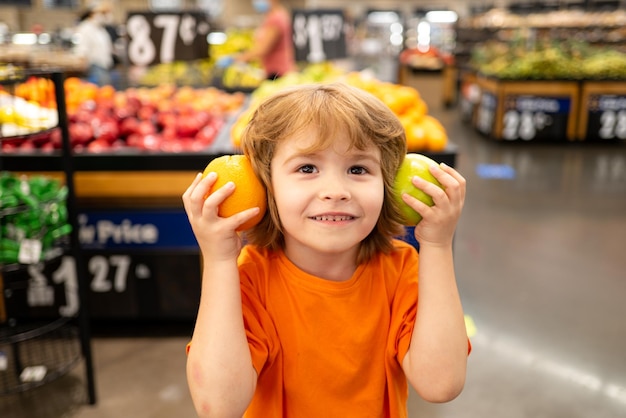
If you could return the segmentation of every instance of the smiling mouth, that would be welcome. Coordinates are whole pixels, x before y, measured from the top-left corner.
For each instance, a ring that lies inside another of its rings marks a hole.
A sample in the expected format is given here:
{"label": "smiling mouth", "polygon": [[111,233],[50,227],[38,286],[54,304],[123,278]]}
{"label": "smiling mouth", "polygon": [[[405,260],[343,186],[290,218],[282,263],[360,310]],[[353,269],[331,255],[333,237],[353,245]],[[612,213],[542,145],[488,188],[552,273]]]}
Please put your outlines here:
{"label": "smiling mouth", "polygon": [[355,217],[354,216],[344,215],[337,216],[327,215],[324,215],[320,216],[315,216],[311,218],[317,221],[327,221],[334,222],[347,221],[355,219]]}

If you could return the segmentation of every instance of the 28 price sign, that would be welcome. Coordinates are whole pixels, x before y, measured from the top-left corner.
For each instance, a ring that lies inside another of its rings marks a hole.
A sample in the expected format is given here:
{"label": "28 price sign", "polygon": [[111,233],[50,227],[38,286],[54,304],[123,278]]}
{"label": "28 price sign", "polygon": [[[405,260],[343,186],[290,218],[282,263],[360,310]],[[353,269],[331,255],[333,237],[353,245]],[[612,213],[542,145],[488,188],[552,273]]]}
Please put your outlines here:
{"label": "28 price sign", "polygon": [[613,140],[617,139],[622,140],[626,139],[626,96],[616,95],[590,95],[588,105],[587,139],[600,140]]}
{"label": "28 price sign", "polygon": [[559,140],[567,137],[567,127],[571,105],[570,98],[529,96],[507,96],[505,100],[501,137],[506,140]]}
{"label": "28 price sign", "polygon": [[128,14],[126,23],[127,31],[127,52],[129,63],[136,66],[147,66],[162,63],[200,59],[208,57],[208,45],[207,38],[210,28],[207,16],[201,12],[172,12],[164,13],[142,12],[133,12]]}
{"label": "28 price sign", "polygon": [[296,10],[292,12],[293,38],[297,61],[305,61],[314,63],[334,59],[345,58],[347,55],[344,14],[342,10]]}

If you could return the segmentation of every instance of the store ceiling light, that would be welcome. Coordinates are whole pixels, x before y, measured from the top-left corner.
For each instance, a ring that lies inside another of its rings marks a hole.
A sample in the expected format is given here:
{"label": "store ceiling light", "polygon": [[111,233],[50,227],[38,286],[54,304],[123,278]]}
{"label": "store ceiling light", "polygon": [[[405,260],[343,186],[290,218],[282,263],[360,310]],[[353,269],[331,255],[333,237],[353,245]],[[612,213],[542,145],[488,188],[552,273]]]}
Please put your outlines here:
{"label": "store ceiling light", "polygon": [[37,44],[38,40],[38,38],[37,34],[31,33],[17,33],[12,36],[12,43],[16,45],[33,45]]}
{"label": "store ceiling light", "polygon": [[458,17],[457,13],[453,11],[438,10],[436,11],[431,11],[427,12],[425,16],[428,21],[434,23],[453,23],[457,21]]}
{"label": "store ceiling light", "polygon": [[371,23],[382,24],[390,24],[399,21],[399,17],[397,13],[392,11],[375,11],[368,14],[368,19]]}
{"label": "store ceiling light", "polygon": [[221,45],[225,43],[227,39],[227,35],[223,32],[212,32],[207,35],[207,40],[208,44],[215,45]]}

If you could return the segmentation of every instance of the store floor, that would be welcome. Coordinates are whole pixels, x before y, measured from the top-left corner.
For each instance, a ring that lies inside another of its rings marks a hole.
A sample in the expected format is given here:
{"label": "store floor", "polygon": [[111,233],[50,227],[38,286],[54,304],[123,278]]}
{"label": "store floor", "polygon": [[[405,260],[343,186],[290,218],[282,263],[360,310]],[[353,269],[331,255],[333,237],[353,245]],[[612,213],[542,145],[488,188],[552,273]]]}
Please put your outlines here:
{"label": "store floor", "polygon": [[[442,120],[458,150],[457,167],[469,182],[466,206],[456,236],[455,251],[459,285],[465,310],[476,325],[465,390],[455,401],[440,405],[427,404],[411,393],[409,404],[410,418],[556,418],[626,418],[626,145],[506,144],[485,140],[460,121],[458,108],[446,109],[440,104],[441,80],[437,76],[419,75],[413,80],[429,104],[431,113]],[[184,348],[191,325],[183,322],[176,329],[158,333],[133,330],[136,334],[95,331],[93,343],[98,401],[94,406],[85,405],[84,375],[81,367],[54,383],[18,396],[0,398],[0,417],[46,418],[51,417],[94,418],[122,417],[145,418],[195,417],[186,386]]]}

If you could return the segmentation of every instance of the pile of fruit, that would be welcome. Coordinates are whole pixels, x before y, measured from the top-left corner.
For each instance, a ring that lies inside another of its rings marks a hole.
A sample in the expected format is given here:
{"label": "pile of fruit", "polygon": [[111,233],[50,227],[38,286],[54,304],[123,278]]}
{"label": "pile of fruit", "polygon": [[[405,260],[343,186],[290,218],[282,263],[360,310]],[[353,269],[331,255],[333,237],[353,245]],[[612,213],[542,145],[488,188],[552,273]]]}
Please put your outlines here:
{"label": "pile of fruit", "polygon": [[300,84],[336,81],[342,81],[371,93],[385,103],[398,117],[405,129],[408,150],[412,152],[419,151],[439,152],[445,149],[448,143],[448,138],[446,130],[438,120],[428,113],[428,107],[417,90],[413,87],[381,81],[363,72],[355,72],[345,73],[327,63],[322,63],[309,66],[299,73],[288,74],[275,81],[264,81],[252,95],[252,100],[248,109],[242,113],[232,126],[231,133],[231,139],[235,147],[239,147],[242,133],[254,110],[256,103],[275,92],[287,86]]}
{"label": "pile of fruit", "polygon": [[157,86],[164,83],[180,86],[205,86],[211,84],[213,67],[212,61],[207,59],[203,59],[192,61],[176,61],[169,63],[163,63],[154,65],[147,68],[142,73],[137,76],[137,84],[144,86]]}
{"label": "pile of fruit", "polygon": [[614,49],[594,47],[584,42],[572,41],[561,41],[537,42],[530,49],[525,42],[518,41],[511,43],[489,42],[473,49],[471,63],[476,70],[486,75],[503,79],[526,80],[583,80],[626,79],[626,54]]}
{"label": "pile of fruit", "polygon": [[[205,150],[212,144],[228,116],[241,108],[246,97],[241,93],[227,93],[214,88],[195,89],[190,87],[176,87],[167,83],[153,88],[130,88],[124,91],[116,91],[111,86],[100,87],[76,78],[69,78],[64,80],[69,124],[70,144],[75,151],[100,152],[130,148],[166,152],[189,152]],[[29,150],[51,151],[61,147],[61,131],[57,128],[29,136],[2,141],[2,152],[17,152]]]}

